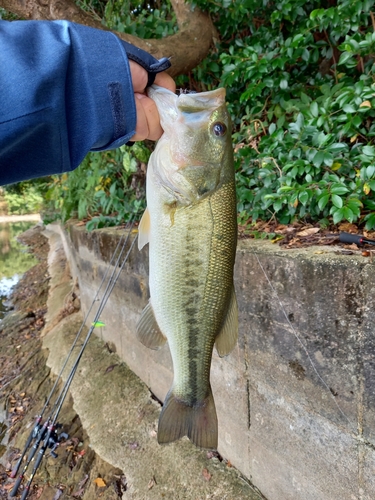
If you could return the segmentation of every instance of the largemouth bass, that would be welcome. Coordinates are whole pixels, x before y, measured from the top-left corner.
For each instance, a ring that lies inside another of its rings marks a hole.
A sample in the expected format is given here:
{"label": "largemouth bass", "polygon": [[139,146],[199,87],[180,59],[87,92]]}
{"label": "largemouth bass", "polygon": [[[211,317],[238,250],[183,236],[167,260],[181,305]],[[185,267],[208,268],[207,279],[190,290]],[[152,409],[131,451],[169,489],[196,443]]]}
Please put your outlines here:
{"label": "largemouth bass", "polygon": [[233,274],[237,237],[237,218],[230,116],[225,105],[225,89],[221,88],[210,92],[177,95],[164,88],[154,86],[149,89],[149,95],[157,104],[164,132],[150,158],[147,173],[147,208],[139,225],[139,249],[149,242],[149,274],[150,300],[143,312],[137,326],[137,335],[141,342],[149,348],[158,349],[168,340],[173,363],[174,375],[173,384],[165,400],[158,424],[158,443],[169,443],[186,435],[200,448],[217,449],[218,429],[216,410],[210,384],[210,368],[214,343],[220,356],[226,356],[237,343],[238,327],[237,304],[233,284]]}

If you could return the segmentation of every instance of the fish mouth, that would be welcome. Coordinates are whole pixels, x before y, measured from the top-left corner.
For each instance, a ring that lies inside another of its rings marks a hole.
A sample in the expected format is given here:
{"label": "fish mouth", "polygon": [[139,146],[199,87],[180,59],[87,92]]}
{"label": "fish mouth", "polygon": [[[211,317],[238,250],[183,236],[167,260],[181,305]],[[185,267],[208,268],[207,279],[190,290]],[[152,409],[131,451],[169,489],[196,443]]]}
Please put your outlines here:
{"label": "fish mouth", "polygon": [[147,89],[148,96],[155,101],[158,106],[159,111],[162,110],[161,114],[165,114],[176,119],[179,113],[192,113],[206,111],[210,112],[220,107],[225,103],[226,91],[223,87],[210,91],[198,93],[181,93],[178,95],[167,89],[156,85],[153,85]]}
{"label": "fish mouth", "polygon": [[180,94],[177,101],[177,107],[181,112],[186,113],[191,113],[205,111],[212,111],[222,106],[225,102],[226,91],[225,88],[219,88],[214,90],[200,93],[194,93]]}

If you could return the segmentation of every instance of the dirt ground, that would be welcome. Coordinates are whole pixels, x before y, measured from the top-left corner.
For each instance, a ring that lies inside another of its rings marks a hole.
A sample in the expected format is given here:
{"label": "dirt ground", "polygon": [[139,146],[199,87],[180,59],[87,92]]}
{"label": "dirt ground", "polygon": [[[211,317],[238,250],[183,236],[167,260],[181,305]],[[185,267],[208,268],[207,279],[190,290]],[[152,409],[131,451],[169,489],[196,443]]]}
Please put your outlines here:
{"label": "dirt ground", "polygon": [[[41,233],[42,227],[36,227],[23,234],[21,239],[32,251],[40,262],[26,273],[15,289],[11,298],[12,309],[0,324],[0,500],[9,499],[16,480],[10,477],[11,472],[24,448],[27,439],[35,425],[35,418],[42,410],[55,380],[46,365],[46,353],[41,346],[40,334],[45,322],[46,306],[49,283],[47,268],[48,241]],[[58,422],[63,426],[58,432],[67,432],[70,437],[61,441],[56,451],[59,457],[53,458],[48,449],[32,481],[28,499],[33,500],[58,500],[73,499],[92,500],[99,498],[106,500],[120,500],[127,487],[123,472],[106,463],[91,450],[89,440],[73,408],[71,399],[67,398],[59,415]],[[24,487],[31,475],[35,461],[32,461],[26,471],[25,476],[14,498],[21,498]],[[66,307],[65,314],[77,311],[77,300],[70,306]],[[19,475],[25,467],[28,451],[19,470]],[[43,423],[50,414],[50,406],[44,413]]]}

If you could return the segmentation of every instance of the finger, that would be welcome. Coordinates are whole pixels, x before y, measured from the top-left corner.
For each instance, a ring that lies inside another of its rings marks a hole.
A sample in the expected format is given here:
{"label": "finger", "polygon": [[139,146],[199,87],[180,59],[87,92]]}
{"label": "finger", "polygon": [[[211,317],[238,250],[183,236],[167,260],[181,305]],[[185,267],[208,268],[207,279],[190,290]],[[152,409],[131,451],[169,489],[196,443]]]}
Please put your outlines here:
{"label": "finger", "polygon": [[135,100],[136,104],[137,116],[136,134],[131,139],[131,141],[141,141],[147,139],[157,141],[161,136],[163,132],[160,122],[159,114],[155,103],[153,100],[142,94],[135,94],[136,99]]}
{"label": "finger", "polygon": [[175,82],[172,77],[165,72],[161,72],[156,75],[155,80],[155,84],[166,88],[174,93],[176,92],[176,86]]}
{"label": "finger", "polygon": [[148,80],[148,76],[147,72],[143,67],[131,60],[130,59],[129,63],[134,93],[138,92],[143,93],[145,90]]}

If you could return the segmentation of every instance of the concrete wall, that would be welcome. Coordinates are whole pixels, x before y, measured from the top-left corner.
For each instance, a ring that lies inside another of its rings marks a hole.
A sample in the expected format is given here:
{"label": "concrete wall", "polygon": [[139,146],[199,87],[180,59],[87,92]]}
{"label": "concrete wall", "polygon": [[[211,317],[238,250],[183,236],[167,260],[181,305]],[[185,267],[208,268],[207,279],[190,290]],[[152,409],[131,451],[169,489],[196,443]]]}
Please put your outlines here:
{"label": "concrete wall", "polygon": [[[284,250],[267,242],[239,241],[235,271],[235,281],[240,313],[239,346],[227,357],[221,360],[215,353],[212,364],[212,383],[219,421],[219,452],[252,481],[269,500],[373,500],[375,496],[375,336],[374,332],[375,318],[375,263],[360,255],[340,255],[338,248],[326,247],[295,250]],[[148,248],[139,252],[135,247],[100,318],[106,324],[97,332],[105,340],[114,344],[118,353],[159,399],[163,400],[172,382],[172,366],[168,346],[159,351],[151,351],[140,344],[135,337],[135,325],[148,298]],[[84,228],[70,225],[64,235],[66,252],[80,285],[83,310],[88,311],[123,230],[109,229],[86,233]]]}

